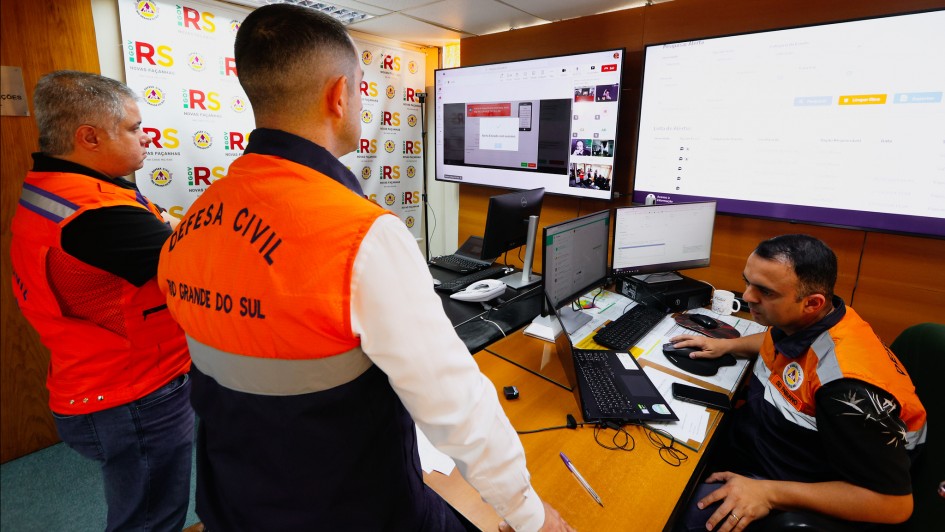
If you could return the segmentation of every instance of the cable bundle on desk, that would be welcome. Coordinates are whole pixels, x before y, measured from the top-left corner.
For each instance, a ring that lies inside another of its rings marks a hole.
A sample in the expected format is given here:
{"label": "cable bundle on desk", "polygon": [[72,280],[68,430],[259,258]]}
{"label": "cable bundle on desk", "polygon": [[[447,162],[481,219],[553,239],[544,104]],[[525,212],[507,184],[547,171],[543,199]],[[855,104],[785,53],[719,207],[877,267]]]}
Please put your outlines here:
{"label": "cable bundle on desk", "polygon": [[[620,450],[629,452],[635,449],[635,439],[624,427],[612,422],[577,422],[573,415],[567,414],[566,425],[547,427],[529,430],[516,430],[517,434],[522,435],[562,429],[569,429],[574,430],[579,426],[590,425],[594,427],[594,440],[600,446],[609,450]],[[644,422],[634,423],[643,429],[650,443],[657,448],[661,459],[668,464],[674,467],[679,467],[684,461],[688,460],[688,455],[683,451],[675,446],[676,441],[674,437],[663,429],[656,428]],[[609,429],[616,431],[610,444],[600,441],[601,432]]]}
{"label": "cable bundle on desk", "polygon": [[[683,451],[675,446],[675,437],[670,434],[665,430],[653,427],[644,422],[640,422],[640,425],[644,430],[651,444],[658,448],[659,455],[664,462],[674,467],[680,466],[684,461],[688,460],[688,455]],[[666,443],[667,439],[669,443]]]}

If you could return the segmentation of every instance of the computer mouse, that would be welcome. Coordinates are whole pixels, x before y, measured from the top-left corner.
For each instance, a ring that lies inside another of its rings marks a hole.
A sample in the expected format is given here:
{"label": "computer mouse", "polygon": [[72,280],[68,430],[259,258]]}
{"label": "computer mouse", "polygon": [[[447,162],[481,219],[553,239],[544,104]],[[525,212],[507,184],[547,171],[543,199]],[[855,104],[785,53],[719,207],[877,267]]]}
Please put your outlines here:
{"label": "computer mouse", "polygon": [[719,322],[711,317],[701,314],[693,314],[688,317],[692,320],[691,321],[707,329],[714,329],[719,327]]}
{"label": "computer mouse", "polygon": [[676,347],[671,343],[666,343],[662,345],[663,353],[667,355],[671,354],[676,355],[688,357],[691,353],[696,351],[700,351],[700,348],[690,347]]}
{"label": "computer mouse", "polygon": [[699,351],[699,348],[675,348],[672,343],[663,344],[663,352],[666,357],[672,364],[686,372],[701,376],[711,376],[716,374],[721,366],[731,366],[735,364],[736,360],[734,356],[730,354],[726,354],[714,359],[704,358],[693,359],[688,355],[694,351]]}

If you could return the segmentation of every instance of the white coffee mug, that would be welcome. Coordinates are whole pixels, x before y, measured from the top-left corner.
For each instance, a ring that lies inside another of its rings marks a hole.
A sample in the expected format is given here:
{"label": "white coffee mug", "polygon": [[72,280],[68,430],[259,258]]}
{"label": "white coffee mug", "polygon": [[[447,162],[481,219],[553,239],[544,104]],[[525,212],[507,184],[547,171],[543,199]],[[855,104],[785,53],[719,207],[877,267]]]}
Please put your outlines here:
{"label": "white coffee mug", "polygon": [[712,311],[721,315],[728,315],[741,310],[741,303],[735,299],[735,296],[733,292],[724,290],[715,290],[713,295],[712,306]]}

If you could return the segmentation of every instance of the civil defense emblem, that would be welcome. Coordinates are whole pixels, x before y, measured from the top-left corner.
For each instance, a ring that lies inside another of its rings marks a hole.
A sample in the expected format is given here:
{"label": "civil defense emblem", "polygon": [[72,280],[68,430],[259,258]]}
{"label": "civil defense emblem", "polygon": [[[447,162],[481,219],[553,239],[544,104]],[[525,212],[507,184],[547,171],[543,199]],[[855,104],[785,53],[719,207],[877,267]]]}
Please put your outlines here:
{"label": "civil defense emblem", "polygon": [[155,86],[146,86],[141,97],[151,106],[158,106],[163,104],[166,98],[163,90]]}
{"label": "civil defense emblem", "polygon": [[362,122],[366,124],[370,123],[373,119],[373,115],[371,111],[366,109],[362,111],[361,118]]}
{"label": "civil defense emblem", "polygon": [[231,102],[231,106],[232,110],[238,113],[242,113],[246,108],[246,102],[243,98],[239,96],[234,96]]}
{"label": "civil defense emblem", "polygon": [[162,187],[167,186],[172,180],[172,173],[168,169],[164,168],[156,168],[151,172],[150,177],[152,183],[157,186]]}
{"label": "civil defense emblem", "polygon": [[188,66],[194,71],[199,72],[203,71],[206,67],[205,61],[203,59],[200,54],[195,52],[190,54],[188,58]]}
{"label": "civil defense emblem", "polygon": [[408,125],[411,127],[415,127],[417,123],[417,116],[413,114],[409,114],[407,120]]}
{"label": "civil defense emblem", "polygon": [[415,177],[416,173],[416,169],[413,165],[409,165],[406,170],[406,174],[408,178],[412,178]]}
{"label": "civil defense emblem", "polygon": [[147,20],[153,20],[157,18],[159,14],[159,8],[155,2],[148,0],[136,2],[135,9],[138,15]]}
{"label": "civil defense emblem", "polygon": [[796,362],[790,362],[784,369],[782,375],[782,379],[788,388],[793,391],[800,387],[804,379],[804,373],[802,367]]}
{"label": "civil defense emblem", "polygon": [[361,59],[364,65],[370,65],[373,60],[373,55],[371,51],[369,50],[364,50],[361,54]]}
{"label": "civil defense emblem", "polygon": [[392,140],[387,140],[384,144],[385,151],[388,153],[393,153],[393,152],[396,148],[396,143]]}
{"label": "civil defense emblem", "polygon": [[195,146],[201,149],[205,149],[209,148],[212,144],[212,138],[208,132],[200,130],[196,132],[193,137],[193,142]]}
{"label": "civil defense emblem", "polygon": [[408,62],[408,69],[411,74],[415,74],[417,72],[418,68],[417,62],[412,60]]}
{"label": "civil defense emblem", "polygon": [[396,91],[393,85],[388,85],[386,91],[386,95],[389,99],[393,99],[396,94]]}
{"label": "civil defense emblem", "polygon": [[415,224],[415,218],[412,216],[408,216],[404,221],[406,226],[411,229]]}
{"label": "civil defense emblem", "polygon": [[368,180],[371,177],[372,171],[370,167],[366,166],[362,168],[361,175],[362,179]]}
{"label": "civil defense emblem", "polygon": [[387,193],[389,194],[386,194],[384,200],[386,205],[390,206],[394,204],[396,200],[395,194],[391,193]]}

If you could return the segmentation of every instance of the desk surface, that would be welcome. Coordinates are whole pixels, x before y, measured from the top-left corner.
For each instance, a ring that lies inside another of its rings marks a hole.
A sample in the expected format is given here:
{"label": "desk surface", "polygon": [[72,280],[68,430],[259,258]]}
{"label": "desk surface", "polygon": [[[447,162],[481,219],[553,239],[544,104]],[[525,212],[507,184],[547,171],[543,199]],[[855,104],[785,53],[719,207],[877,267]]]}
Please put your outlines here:
{"label": "desk surface", "polygon": [[[631,452],[604,449],[595,442],[593,428],[582,428],[574,430],[565,429],[521,435],[533,484],[540,496],[558,510],[567,521],[578,530],[662,530],[673,514],[682,495],[688,492],[708,445],[699,452],[683,449],[689,458],[676,468],[664,462],[640,426],[626,428],[635,440],[635,448]],[[502,386],[518,386],[521,398],[511,401],[501,398],[504,409],[517,431],[565,425],[565,415],[570,413],[580,420],[576,401],[572,392],[489,352],[480,352],[473,357],[485,375],[491,379],[501,397]],[[483,530],[495,530],[500,519],[455,470],[450,477],[434,473],[424,475],[426,482],[462,513]],[[520,356],[547,359],[547,375],[563,374],[552,344],[528,337],[518,332],[490,347],[493,353],[518,351]],[[562,462],[558,452],[564,452],[603,500],[604,506],[600,506],[588,495]],[[600,441],[609,441],[615,431],[602,431]],[[710,441],[715,429],[714,423],[706,439]]]}
{"label": "desk surface", "polygon": [[[541,312],[543,290],[540,283],[533,286],[517,290],[510,288],[501,296],[495,300],[488,302],[489,309],[480,302],[466,302],[451,299],[447,293],[438,292],[445,311],[457,333],[471,353],[475,353],[512,332],[526,325]],[[451,280],[464,275],[430,265],[429,269],[434,278],[444,281]]]}

